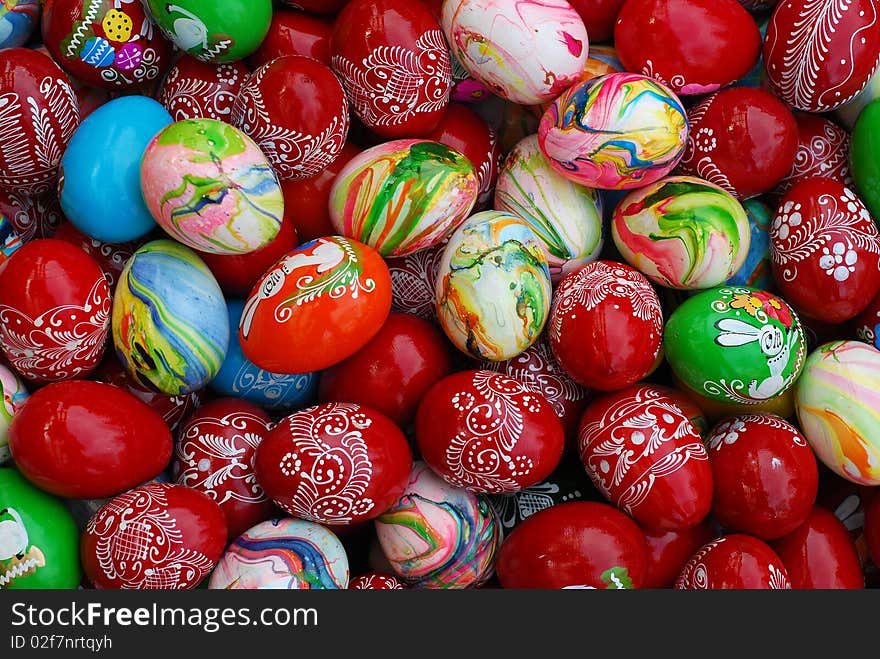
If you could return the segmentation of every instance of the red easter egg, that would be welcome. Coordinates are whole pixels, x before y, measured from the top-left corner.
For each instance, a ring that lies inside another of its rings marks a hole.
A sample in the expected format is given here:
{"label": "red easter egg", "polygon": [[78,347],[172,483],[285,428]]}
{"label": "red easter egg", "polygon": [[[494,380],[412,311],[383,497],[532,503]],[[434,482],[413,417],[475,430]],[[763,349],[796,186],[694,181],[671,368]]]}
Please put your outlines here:
{"label": "red easter egg", "polygon": [[494,493],[516,492],[541,482],[556,468],[560,461],[564,445],[564,431],[555,411],[542,394],[533,391],[518,380],[488,370],[473,370],[453,374],[436,383],[423,398],[416,416],[416,439],[423,458],[434,471],[450,484],[477,492]]}
{"label": "red easter egg", "polygon": [[340,9],[346,5],[350,0],[281,0],[282,4],[288,5],[293,8],[316,14],[326,14],[330,15],[338,13]]}
{"label": "red easter egg", "polygon": [[849,165],[850,151],[850,137],[848,133],[828,119],[812,114],[798,112],[794,114],[798,129],[798,144],[792,168],[774,190],[774,194],[781,196],[788,192],[794,185],[810,178],[819,176],[832,179],[848,187],[853,188],[853,181]]}
{"label": "red easter egg", "polygon": [[607,504],[591,502],[570,502],[556,505],[538,512],[526,519],[513,530],[501,546],[496,566],[497,576],[503,588],[514,589],[562,589],[566,588],[617,589],[642,588],[647,571],[647,549],[644,534],[630,518]]}
{"label": "red easter egg", "polygon": [[102,506],[90,519],[82,536],[80,546],[82,564],[87,578],[97,589],[192,589],[198,586],[214,568],[224,549],[227,540],[225,519],[219,505],[202,492],[180,485],[164,483],[148,483],[117,496]]}
{"label": "red easter egg", "polygon": [[56,190],[52,190],[39,195],[30,195],[26,193],[0,189],[0,215],[8,219],[22,240],[26,243],[35,239],[52,237],[55,231],[63,223],[64,219]]}
{"label": "red easter egg", "polygon": [[880,566],[880,496],[875,495],[865,510],[865,535],[871,559],[875,565]]}
{"label": "red easter egg", "polygon": [[71,381],[51,384],[31,394],[26,403],[15,415],[9,429],[10,448],[14,460],[23,475],[43,490],[67,498],[101,498],[113,496],[159,475],[169,462],[172,449],[171,434],[161,417],[136,397],[112,385],[87,381]]}
{"label": "red easter egg", "polygon": [[158,99],[175,121],[199,118],[207,118],[229,122],[236,97],[249,73],[247,67],[239,61],[219,64],[203,62],[189,55],[183,55],[168,71],[159,91]]}
{"label": "red easter egg", "polygon": [[846,526],[830,512],[816,505],[801,526],[772,543],[772,547],[781,559],[790,578],[793,589],[864,589],[864,577],[858,554]]}
{"label": "red easter egg", "polygon": [[386,259],[392,283],[392,311],[413,314],[423,319],[433,322],[437,320],[435,285],[440,264],[445,249],[445,243],[405,256]]}
{"label": "red easter egg", "polygon": [[394,575],[380,572],[370,572],[350,579],[347,589],[382,590],[408,589],[407,585]]}
{"label": "red easter egg", "polygon": [[853,191],[836,181],[825,178],[813,178],[795,185],[781,200],[770,230],[770,251],[773,276],[783,297],[805,315],[827,323],[840,323],[851,319],[865,309],[880,288],[880,235],[869,212]]}
{"label": "red easter egg", "polygon": [[804,522],[812,510],[818,492],[818,470],[815,455],[806,440],[797,428],[778,416],[762,414],[732,417],[715,426],[706,439],[714,482],[713,515],[724,528],[752,535],[764,540],[772,540],[790,533]]}
{"label": "red easter egg", "polygon": [[53,238],[66,241],[79,247],[96,261],[103,271],[107,279],[111,295],[115,289],[116,284],[127,262],[138,248],[142,242],[104,243],[81,233],[71,222],[63,222],[54,233]]}
{"label": "red easter egg", "polygon": [[767,26],[763,48],[763,60],[769,83],[780,98],[794,108],[810,112],[827,112],[838,108],[862,90],[874,72],[880,51],[880,26],[877,3],[873,0],[788,0],[777,4]]}
{"label": "red easter egg", "polygon": [[638,386],[599,397],[588,406],[583,415],[579,430],[579,449],[582,462],[594,485],[610,502],[631,516],[644,527],[657,530],[680,530],[694,527],[705,519],[712,505],[712,473],[701,437],[686,415],[671,398],[649,386]]}
{"label": "red easter egg", "polygon": [[319,390],[319,402],[349,402],[367,406],[383,414],[402,427],[414,418],[419,404],[427,391],[438,381],[449,374],[452,368],[450,346],[444,335],[435,325],[410,314],[391,313],[378,333],[362,348],[352,356],[324,371],[321,376]]}
{"label": "red easter egg", "polygon": [[437,126],[448,103],[451,86],[451,66],[449,49],[439,24],[427,7],[420,2],[401,0],[352,0],[337,16],[331,41],[331,62],[334,70],[340,78],[355,114],[373,132],[386,139],[423,137]]}
{"label": "red easter egg", "polygon": [[63,153],[79,122],[79,112],[76,96],[67,74],[46,54],[22,47],[3,50],[0,59],[0,145],[0,188],[21,194],[34,195],[44,194],[54,187]]}
{"label": "red easter egg", "polygon": [[53,382],[87,375],[96,367],[102,358],[110,326],[111,299],[108,284],[98,263],[81,249],[63,240],[43,239],[25,244],[14,253],[0,273],[0,347],[12,366],[25,377],[36,382]]}
{"label": "red easter egg", "polygon": [[757,63],[760,55],[761,35],[755,20],[736,0],[628,0],[619,11],[614,33],[614,45],[626,70],[655,78],[678,94],[703,94],[713,92],[747,75]]}
{"label": "red easter egg", "polygon": [[712,526],[708,521],[704,522],[692,528],[676,531],[655,531],[643,528],[648,548],[648,566],[643,588],[671,588],[690,557],[702,546],[717,537]]}
{"label": "red easter egg", "polygon": [[298,55],[310,57],[328,66],[330,65],[330,41],[334,25],[331,20],[307,14],[300,11],[292,11],[275,9],[268,33],[258,49],[247,59],[251,66],[255,69],[280,57]]}
{"label": "red easter egg", "polygon": [[387,318],[391,303],[391,283],[388,269],[380,255],[368,246],[347,238],[332,236],[304,244],[291,251],[261,278],[245,304],[239,331],[239,340],[245,356],[259,367],[272,373],[297,374],[322,370],[354,354],[376,335]]}
{"label": "red easter egg", "polygon": [[109,0],[46,0],[42,16],[42,31],[43,41],[52,56],[69,74],[90,85],[111,90],[128,90],[144,87],[159,80],[169,63],[173,47],[163,36],[140,2],[124,2]]}
{"label": "red easter egg", "polygon": [[791,583],[782,561],[768,545],[759,539],[743,534],[733,534],[713,541],[700,548],[689,560],[676,581],[675,588],[688,590],[707,589],[791,589]]}
{"label": "red easter egg", "polygon": [[739,199],[746,199],[770,190],[790,172],[798,147],[798,126],[789,108],[770,93],[760,89],[748,87],[734,87],[717,92],[690,110],[688,117],[690,128],[684,156],[679,165],[680,173],[700,177],[718,185]]}
{"label": "red easter egg", "polygon": [[297,56],[284,56],[262,66],[251,74],[241,88],[234,104],[230,121],[253,139],[265,154],[277,173],[280,179],[309,178],[320,173],[338,156],[345,143],[349,126],[348,103],[342,85],[329,67],[309,57]]}
{"label": "red easter egg", "polygon": [[612,41],[616,19],[625,0],[568,0],[572,7],[576,10],[583,20],[587,30],[591,44],[597,44]]}
{"label": "red easter egg", "polygon": [[273,516],[274,507],[256,480],[253,463],[257,447],[269,431],[271,419],[262,409],[248,402],[231,398],[211,401],[197,410],[180,429],[171,466],[174,482],[203,492],[218,503],[224,514],[230,538],[234,538],[255,525]]}
{"label": "red easter egg", "polygon": [[624,388],[637,382],[650,373],[656,364],[663,337],[663,314],[658,296],[646,277],[628,265],[610,261],[595,261],[563,278],[554,292],[548,325],[548,334],[553,352],[560,365],[571,378],[589,389],[611,391]]}
{"label": "red easter egg", "polygon": [[305,409],[288,416],[269,432],[257,448],[254,464],[257,480],[271,499],[280,507],[293,516],[322,524],[335,525],[357,524],[379,516],[399,499],[407,484],[412,465],[412,455],[406,437],[392,421],[380,413],[367,407],[346,403],[329,403]]}

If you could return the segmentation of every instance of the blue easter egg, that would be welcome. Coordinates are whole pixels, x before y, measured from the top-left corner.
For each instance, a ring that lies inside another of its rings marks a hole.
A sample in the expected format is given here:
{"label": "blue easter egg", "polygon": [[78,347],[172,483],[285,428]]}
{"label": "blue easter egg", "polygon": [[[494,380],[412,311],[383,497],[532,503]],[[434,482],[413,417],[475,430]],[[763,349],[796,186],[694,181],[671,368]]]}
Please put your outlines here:
{"label": "blue easter egg", "polygon": [[140,162],[147,145],[165,127],[173,122],[171,115],[156,101],[144,96],[126,96],[106,103],[90,114],[75,131],[62,158],[59,192],[62,209],[71,222],[83,233],[99,241],[113,243],[135,240],[144,236],[155,228],[156,224],[142,197],[140,175]]}
{"label": "blue easter egg", "polygon": [[80,54],[82,61],[93,66],[100,68],[112,65],[115,59],[116,55],[115,51],[109,41],[100,37],[93,37],[85,43]]}
{"label": "blue easter egg", "polygon": [[726,283],[732,286],[746,286],[768,291],[772,291],[776,288],[771,269],[770,244],[770,226],[773,220],[773,211],[765,204],[757,199],[748,199],[742,204],[747,213],[750,226],[750,244],[745,261],[739,269]]}
{"label": "blue easter egg", "polygon": [[313,403],[316,397],[318,380],[317,373],[295,374],[291,375],[270,373],[258,367],[246,358],[237,339],[238,329],[244,306],[244,300],[227,300],[230,331],[230,341],[226,357],[217,375],[210,384],[211,388],[220,394],[245,400],[269,410],[287,410],[303,408]]}
{"label": "blue easter egg", "polygon": [[32,35],[36,26],[40,7],[39,0],[5,0],[0,6],[0,50],[24,46]]}

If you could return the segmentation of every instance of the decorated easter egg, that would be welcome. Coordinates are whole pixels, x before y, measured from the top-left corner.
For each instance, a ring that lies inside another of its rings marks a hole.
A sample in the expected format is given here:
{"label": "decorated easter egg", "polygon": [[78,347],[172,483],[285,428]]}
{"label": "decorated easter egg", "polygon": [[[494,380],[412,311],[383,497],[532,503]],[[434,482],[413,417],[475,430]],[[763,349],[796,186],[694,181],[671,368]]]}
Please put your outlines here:
{"label": "decorated easter egg", "polygon": [[715,93],[689,111],[688,119],[690,127],[685,153],[678,168],[681,173],[700,177],[721,187],[737,198],[744,199],[773,189],[791,170],[798,147],[798,126],[789,108],[769,92],[751,87],[733,87]]}
{"label": "decorated easter egg", "polygon": [[192,250],[170,240],[158,240],[149,243],[137,250],[125,267],[115,292],[112,317],[112,334],[117,353],[129,372],[138,382],[170,395],[183,395],[204,387],[217,373],[225,357],[229,341],[229,330],[225,303],[219,287],[207,267]]}
{"label": "decorated easter egg", "polygon": [[170,113],[174,121],[203,118],[230,122],[233,104],[249,72],[247,67],[241,62],[232,62],[216,64],[203,62],[189,55],[185,55],[176,61],[169,69],[159,91],[158,100]]}
{"label": "decorated easter egg", "polygon": [[775,286],[771,268],[770,253],[770,229],[774,215],[769,206],[760,200],[753,198],[742,202],[743,208],[746,212],[750,227],[749,247],[744,261],[737,271],[725,283],[730,286],[747,286],[771,291]]}
{"label": "decorated easter egg", "polygon": [[[576,10],[583,20],[590,36],[591,41],[595,43],[602,43],[612,41],[614,26],[617,16],[625,0],[569,0],[572,7]],[[590,49],[591,55],[595,49],[591,43]]]}
{"label": "decorated easter egg", "polygon": [[6,463],[10,458],[8,430],[11,421],[21,408],[28,397],[28,391],[15,372],[0,363],[0,414],[0,465]]}
{"label": "decorated easter egg", "polygon": [[880,23],[877,4],[869,0],[856,0],[844,3],[837,0],[787,0],[776,5],[769,23],[763,47],[763,56],[769,82],[778,96],[794,108],[809,112],[826,112],[837,108],[855,96],[867,83],[875,69],[880,51]]}
{"label": "decorated easter egg", "polygon": [[331,236],[300,245],[275,264],[257,284],[245,304],[239,329],[239,340],[245,356],[259,367],[274,373],[306,373],[324,369],[352,355],[372,339],[387,319],[391,302],[391,284],[387,266],[377,252],[363,243],[337,236]]}
{"label": "decorated easter egg", "polygon": [[157,223],[173,238],[194,249],[217,254],[235,254],[252,252],[265,246],[277,236],[283,217],[284,199],[274,170],[259,147],[245,134],[231,125],[212,119],[192,119],[173,123],[156,135],[147,147],[141,165],[141,184],[144,200]]}
{"label": "decorated easter egg", "polygon": [[469,73],[499,96],[515,103],[533,105],[552,100],[577,79],[583,70],[587,57],[589,41],[586,26],[574,8],[565,0],[542,2],[527,1],[514,4],[489,0],[450,0],[444,3],[442,11],[442,26],[453,53]]}
{"label": "decorated easter egg", "polygon": [[748,405],[765,403],[780,396],[794,384],[804,364],[806,344],[803,328],[797,315],[784,300],[768,292],[746,287],[720,287],[702,292],[688,299],[671,314],[665,327],[663,347],[668,364],[685,385],[699,394],[713,400]]}
{"label": "decorated easter egg", "polygon": [[267,435],[256,451],[254,466],[257,480],[271,499],[290,515],[318,523],[332,525],[348,525],[373,519],[393,505],[403,493],[412,465],[412,456],[406,437],[392,421],[377,411],[357,404],[333,402],[301,410],[280,421]]}
{"label": "decorated easter egg", "polygon": [[39,0],[6,0],[0,7],[0,50],[24,46],[28,41],[33,33],[39,19],[41,4]]}
{"label": "decorated easter egg", "polygon": [[4,56],[0,60],[0,96],[3,100],[3,117],[0,123],[0,143],[5,144],[0,154],[0,188],[30,195],[42,194],[50,190],[57,180],[58,169],[64,150],[79,122],[78,102],[69,78],[49,56],[41,52],[23,48],[12,48],[2,51]]}
{"label": "decorated easter egg", "polygon": [[822,345],[809,355],[796,388],[796,413],[803,433],[818,457],[827,467],[842,477],[853,482],[873,486],[880,484],[880,440],[876,431],[880,409],[877,383],[880,376],[880,351],[859,341],[837,341]]}
{"label": "decorated easter egg", "polygon": [[570,502],[553,506],[532,515],[512,531],[499,552],[497,567],[498,578],[503,588],[516,589],[624,589],[640,588],[646,575],[647,561],[647,549],[644,535],[634,521],[610,505],[594,502]]}
{"label": "decorated easter egg", "polygon": [[141,192],[140,163],[148,144],[162,129],[172,123],[171,115],[156,100],[142,96],[125,96],[106,103],[90,114],[75,131],[61,161],[59,191],[61,207],[69,221],[87,235],[100,241],[115,243],[136,240],[151,232],[157,226]]}
{"label": "decorated easter egg", "polygon": [[65,222],[53,233],[53,238],[66,241],[77,246],[94,259],[101,268],[107,280],[112,295],[115,289],[116,284],[128,260],[142,243],[141,241],[130,241],[119,243],[111,243],[103,242],[85,235],[69,222]]}
{"label": "decorated easter egg", "polygon": [[732,417],[715,426],[706,439],[714,482],[713,515],[725,529],[747,533],[764,540],[780,538],[800,526],[808,517],[816,499],[818,487],[818,471],[815,457],[806,440],[797,428],[778,416],[761,414]]}
{"label": "decorated easter egg", "polygon": [[281,411],[308,406],[315,399],[318,385],[318,377],[317,373],[287,374],[271,373],[258,367],[246,358],[237,339],[238,330],[244,307],[244,300],[230,299],[227,304],[230,338],[228,350],[219,371],[209,384],[212,389],[222,395],[241,399],[257,405],[265,409]]}
{"label": "decorated easter egg", "polygon": [[244,532],[228,546],[210,577],[209,585],[210,589],[243,589],[247,590],[268,589],[294,590],[305,589],[346,589],[349,582],[349,563],[345,549],[335,534],[318,524],[300,519],[280,518],[263,522]]}
{"label": "decorated easter egg", "polygon": [[613,73],[573,85],[561,94],[543,114],[538,129],[539,145],[553,168],[568,179],[588,187],[606,189],[632,189],[652,184],[669,173],[676,166],[684,152],[688,129],[686,113],[678,98],[665,86],[649,77],[630,73]]}
{"label": "decorated easter egg", "polygon": [[246,57],[256,50],[268,31],[272,14],[272,0],[252,0],[244,4],[236,0],[176,0],[175,4],[160,0],[144,0],[144,5],[164,35],[180,49],[203,61],[216,63],[229,62]]}
{"label": "decorated easter egg", "polygon": [[746,211],[733,196],[718,186],[696,177],[675,176],[663,179],[654,184],[630,193],[619,203],[613,214],[611,232],[614,242],[624,259],[658,285],[687,290],[705,289],[722,284],[741,268],[749,251],[751,229]]}
{"label": "decorated easter egg", "polygon": [[675,589],[690,590],[739,589],[791,589],[791,583],[782,561],[766,543],[752,536],[744,534],[731,534],[704,545],[692,556],[683,569],[675,584]]}
{"label": "decorated easter egg", "polygon": [[439,266],[444,254],[445,245],[441,244],[403,257],[386,259],[392,283],[392,311],[411,314],[432,322],[437,320],[437,310],[435,302],[435,287]]}
{"label": "decorated easter egg", "polygon": [[0,572],[0,590],[77,589],[81,576],[79,556],[79,532],[73,518],[61,501],[35,487],[12,468],[0,468]]}
{"label": "decorated easter egg", "polygon": [[772,271],[780,291],[788,301],[808,316],[829,323],[839,323],[851,319],[864,310],[880,288],[880,234],[872,217],[855,193],[837,181],[824,178],[812,178],[796,185],[782,198],[770,231]]}
{"label": "decorated easter egg", "polygon": [[880,70],[875,70],[873,74],[864,88],[851,99],[836,109],[833,114],[835,118],[843,128],[851,132],[859,119],[863,110],[873,101],[877,99],[880,94]]}
{"label": "decorated easter egg", "polygon": [[23,376],[37,382],[55,382],[89,374],[97,366],[103,354],[109,329],[110,311],[110,296],[108,284],[101,269],[93,259],[77,247],[61,240],[41,239],[20,247],[0,271],[0,347],[12,367]]}
{"label": "decorated easter egg", "polygon": [[108,501],[89,520],[81,540],[81,557],[87,579],[98,589],[126,589],[139,590],[194,589],[210,574],[223,552],[226,541],[226,523],[220,506],[204,493],[181,485],[165,483],[149,483],[128,491]]}
{"label": "decorated easter egg", "polygon": [[538,339],[549,316],[552,289],[546,257],[535,231],[523,220],[504,211],[486,211],[472,216],[454,233],[446,245],[438,270],[435,289],[437,310],[441,325],[449,338],[460,350],[477,358],[498,361],[508,360],[523,352]]}
{"label": "decorated easter egg", "polygon": [[625,72],[625,68],[618,58],[616,49],[612,46],[608,45],[595,45],[591,44],[588,58],[585,69],[580,78],[580,80],[584,81],[612,73]]}
{"label": "decorated easter egg", "polygon": [[648,568],[643,588],[671,588],[674,584],[685,565],[693,554],[704,545],[717,537],[711,522],[707,520],[689,529],[674,531],[658,531],[643,529],[648,549]]}
{"label": "decorated easter egg", "polygon": [[705,448],[697,430],[672,398],[649,386],[637,386],[599,397],[588,405],[581,420],[579,431],[579,451],[584,468],[598,490],[619,509],[633,517],[642,527],[658,530],[681,530],[695,527],[708,515],[712,502],[712,473]]}
{"label": "decorated easter egg", "polygon": [[874,216],[880,215],[880,167],[875,156],[880,145],[878,138],[880,134],[880,102],[872,102],[866,106],[859,116],[852,133],[851,154],[851,162],[853,177],[862,200]]}
{"label": "decorated easter egg", "polygon": [[437,245],[450,235],[468,216],[476,202],[479,190],[477,176],[472,162],[454,149],[438,142],[422,140],[394,140],[373,147],[353,157],[337,175],[330,193],[330,219],[337,232],[370,245],[384,256],[398,257]]}
{"label": "decorated easter egg", "polygon": [[281,179],[308,178],[319,173],[337,157],[345,144],[349,125],[348,103],[342,85],[328,66],[308,57],[294,55],[282,57],[260,67],[250,75],[241,87],[232,109],[230,121],[253,139],[267,157]]}
{"label": "decorated easter egg", "polygon": [[416,439],[423,459],[439,475],[450,484],[477,492],[494,493],[514,492],[539,483],[551,473],[560,462],[564,445],[564,432],[560,421],[553,408],[542,394],[534,391],[517,380],[492,371],[473,370],[459,372],[442,379],[429,390],[420,403],[416,419]]}
{"label": "decorated easter egg", "polygon": [[375,529],[382,552],[397,576],[413,587],[428,589],[460,589],[479,586],[491,576],[501,541],[500,530],[495,513],[485,496],[468,490],[453,487],[439,477],[423,462],[417,461],[414,465],[404,492],[396,503],[375,520]]}
{"label": "decorated easter egg", "polygon": [[614,42],[620,58],[627,70],[650,76],[667,85],[677,94],[703,94],[710,93],[745,76],[753,67],[760,56],[761,38],[756,22],[736,0],[631,0],[622,7],[618,15],[614,33]]}
{"label": "decorated easter egg", "polygon": [[112,385],[96,382],[75,380],[51,384],[33,393],[12,420],[9,430],[9,447],[16,465],[28,479],[43,490],[66,498],[100,498],[113,496],[159,475],[167,465],[172,451],[171,435],[161,416],[131,394]]}
{"label": "decorated easter egg", "polygon": [[570,272],[577,270],[596,257],[603,246],[602,225],[602,204],[596,190],[578,184],[563,176],[552,167],[540,149],[538,135],[532,135],[519,142],[504,160],[495,190],[495,209],[513,214],[525,220],[535,232],[544,248],[553,281],[557,282]]}
{"label": "decorated easter egg", "polygon": [[63,221],[62,213],[56,191],[48,191],[39,195],[32,195],[20,191],[0,189],[0,215],[9,221],[23,243],[36,239],[53,237],[55,231]]}
{"label": "decorated easter egg", "polygon": [[18,249],[24,243],[16,231],[10,220],[0,214],[0,268],[2,268],[4,263],[7,261],[14,251]]}
{"label": "decorated easter egg", "polygon": [[415,416],[418,406],[428,389],[452,370],[451,350],[442,332],[433,324],[414,315],[399,313],[391,313],[382,327],[372,340],[352,356],[322,372],[320,379],[319,399],[323,403],[342,401],[363,405],[382,413],[401,427],[405,427]]}
{"label": "decorated easter egg", "polygon": [[121,2],[117,0],[47,0],[42,17],[43,40],[52,57],[72,76],[89,85],[112,90],[128,90],[145,87],[159,80],[171,61],[172,46],[160,33],[140,2]]}
{"label": "decorated easter egg", "polygon": [[448,103],[451,86],[451,75],[449,51],[439,24],[424,4],[402,0],[353,0],[337,15],[331,40],[331,64],[342,83],[354,113],[367,128],[385,139],[423,136],[437,126]]}
{"label": "decorated easter egg", "polygon": [[326,65],[330,66],[330,45],[333,29],[333,20],[300,11],[292,11],[276,8],[273,13],[268,33],[257,50],[247,60],[254,70],[280,57],[295,55],[310,57]]}
{"label": "decorated easter egg", "polygon": [[407,586],[397,577],[391,574],[375,572],[370,572],[351,579],[349,582],[348,589],[377,590],[394,590],[407,589]]}
{"label": "decorated easter egg", "polygon": [[[555,290],[548,328],[549,343],[558,362],[569,376],[587,388],[605,391],[621,389],[637,382],[649,374],[656,365],[663,336],[663,314],[658,296],[644,275],[623,264],[610,261],[595,261],[565,277]],[[591,337],[587,343],[583,337]]]}
{"label": "decorated easter egg", "polygon": [[850,170],[850,134],[828,119],[813,114],[798,112],[794,114],[798,129],[798,144],[792,168],[774,190],[775,194],[782,195],[788,192],[794,185],[810,178],[819,176],[832,179],[852,189],[853,182]]}

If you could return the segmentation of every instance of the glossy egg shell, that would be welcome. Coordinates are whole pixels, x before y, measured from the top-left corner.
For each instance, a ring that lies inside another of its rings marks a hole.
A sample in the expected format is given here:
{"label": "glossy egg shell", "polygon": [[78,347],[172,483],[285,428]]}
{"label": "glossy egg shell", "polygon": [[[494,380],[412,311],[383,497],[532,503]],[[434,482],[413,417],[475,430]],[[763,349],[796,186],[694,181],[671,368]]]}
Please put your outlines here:
{"label": "glossy egg shell", "polygon": [[25,46],[32,35],[39,21],[41,6],[40,0],[18,0],[0,8],[0,45],[0,49],[5,49]]}
{"label": "glossy egg shell", "polygon": [[113,243],[103,242],[85,235],[69,222],[65,222],[53,233],[53,238],[66,241],[77,246],[94,259],[101,268],[107,280],[111,296],[115,289],[116,284],[128,260],[141,245],[142,241],[130,241],[119,243]]}
{"label": "glossy egg shell", "polygon": [[686,563],[698,549],[715,538],[716,534],[711,523],[708,520],[690,529],[675,531],[655,531],[643,529],[648,549],[648,565],[647,576],[643,585],[644,588],[671,588]]}
{"label": "glossy egg shell", "polygon": [[790,589],[791,585],[789,577],[781,560],[765,542],[745,534],[732,534],[706,544],[695,553],[684,567],[675,584],[676,589],[693,590],[704,589]]}
{"label": "glossy egg shell", "polygon": [[437,311],[435,301],[435,287],[438,270],[446,246],[442,244],[436,247],[423,250],[403,257],[386,259],[392,283],[392,311],[411,314],[432,322],[437,320]]}
{"label": "glossy egg shell", "polygon": [[249,73],[248,68],[241,62],[214,64],[202,62],[191,56],[183,55],[169,69],[159,90],[158,99],[171,115],[174,121],[180,121],[188,119],[207,118],[229,122],[236,97]]}
{"label": "glossy egg shell", "polygon": [[0,465],[6,463],[10,458],[8,430],[12,420],[21,408],[29,395],[27,390],[14,371],[0,363]]}
{"label": "glossy egg shell", "polygon": [[852,189],[854,185],[850,168],[850,153],[851,139],[848,132],[830,120],[813,114],[797,112],[794,115],[798,128],[798,144],[792,168],[774,190],[774,194],[782,196],[796,184],[809,178],[820,176],[833,179]]}
{"label": "glossy egg shell", "polygon": [[23,242],[29,242],[35,239],[53,237],[53,233],[57,229],[64,219],[60,206],[57,193],[53,190],[37,195],[32,195],[26,192],[9,189],[0,189],[0,213],[9,220]]}
{"label": "glossy egg shell", "polygon": [[407,586],[397,577],[391,574],[374,572],[360,575],[350,580],[348,589],[375,590],[392,590],[407,589]]}
{"label": "glossy egg shell", "polygon": [[770,237],[769,233],[775,212],[759,198],[754,198],[743,201],[742,205],[747,215],[750,228],[749,248],[743,263],[733,275],[727,280],[726,284],[732,286],[746,286],[766,290],[775,290],[775,282],[772,275],[770,256]]}
{"label": "glossy egg shell", "polygon": [[[604,43],[612,40],[616,18],[625,0],[569,0],[572,6],[582,18],[592,42],[597,43]],[[590,50],[594,50],[592,43]]]}
{"label": "glossy egg shell", "polygon": [[274,9],[269,31],[257,50],[248,59],[249,64],[255,69],[279,57],[290,55],[298,55],[310,57],[326,65],[330,66],[330,44],[333,28],[332,20],[301,11],[290,11],[282,9]]}

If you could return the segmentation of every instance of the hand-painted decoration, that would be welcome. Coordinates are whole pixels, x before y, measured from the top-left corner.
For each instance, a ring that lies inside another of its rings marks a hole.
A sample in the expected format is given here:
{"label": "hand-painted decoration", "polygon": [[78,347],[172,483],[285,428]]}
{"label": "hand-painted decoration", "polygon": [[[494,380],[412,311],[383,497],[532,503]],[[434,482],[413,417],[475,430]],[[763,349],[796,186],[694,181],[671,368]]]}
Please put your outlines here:
{"label": "hand-painted decoration", "polygon": [[392,311],[413,314],[421,318],[432,322],[437,319],[437,310],[435,300],[435,287],[439,266],[445,250],[445,243],[399,258],[390,258],[386,260],[392,284]]}
{"label": "hand-painted decoration", "polygon": [[15,373],[4,365],[0,364],[0,466],[10,460],[11,454],[9,448],[8,428],[12,420],[28,398],[28,392],[24,385]]}
{"label": "hand-painted decoration", "polygon": [[40,0],[1,0],[0,5],[0,50],[25,46],[38,24],[41,5]]}
{"label": "hand-painted decoration", "polygon": [[23,192],[10,189],[0,189],[0,215],[9,221],[23,243],[29,242],[35,239],[52,237],[57,228],[62,224],[64,218],[60,206],[57,193],[53,190],[39,195],[33,195]]}
{"label": "hand-painted decoration", "polygon": [[233,105],[240,89],[249,73],[248,68],[240,62],[213,64],[203,62],[187,55],[182,57],[169,69],[159,92],[158,99],[176,121],[204,118],[230,122]]}
{"label": "hand-painted decoration", "polygon": [[348,589],[377,590],[398,590],[407,589],[407,586],[397,577],[391,574],[376,572],[369,573],[360,575],[350,580]]}
{"label": "hand-painted decoration", "polygon": [[772,275],[770,253],[770,231],[774,213],[766,203],[757,199],[749,199],[741,203],[747,214],[750,227],[749,248],[743,263],[739,268],[725,283],[729,286],[743,286],[756,288],[764,290],[773,290],[776,285]]}
{"label": "hand-painted decoration", "polygon": [[737,589],[791,589],[791,583],[782,561],[768,545],[759,539],[743,534],[732,534],[706,544],[695,553],[684,567],[675,584],[676,589],[690,590]]}
{"label": "hand-painted decoration", "polygon": [[813,177],[823,177],[832,179],[853,190],[854,183],[850,169],[850,147],[851,141],[849,133],[828,119],[812,114],[798,112],[794,114],[798,129],[798,145],[792,168],[775,189],[773,194],[784,195],[796,184]]}

